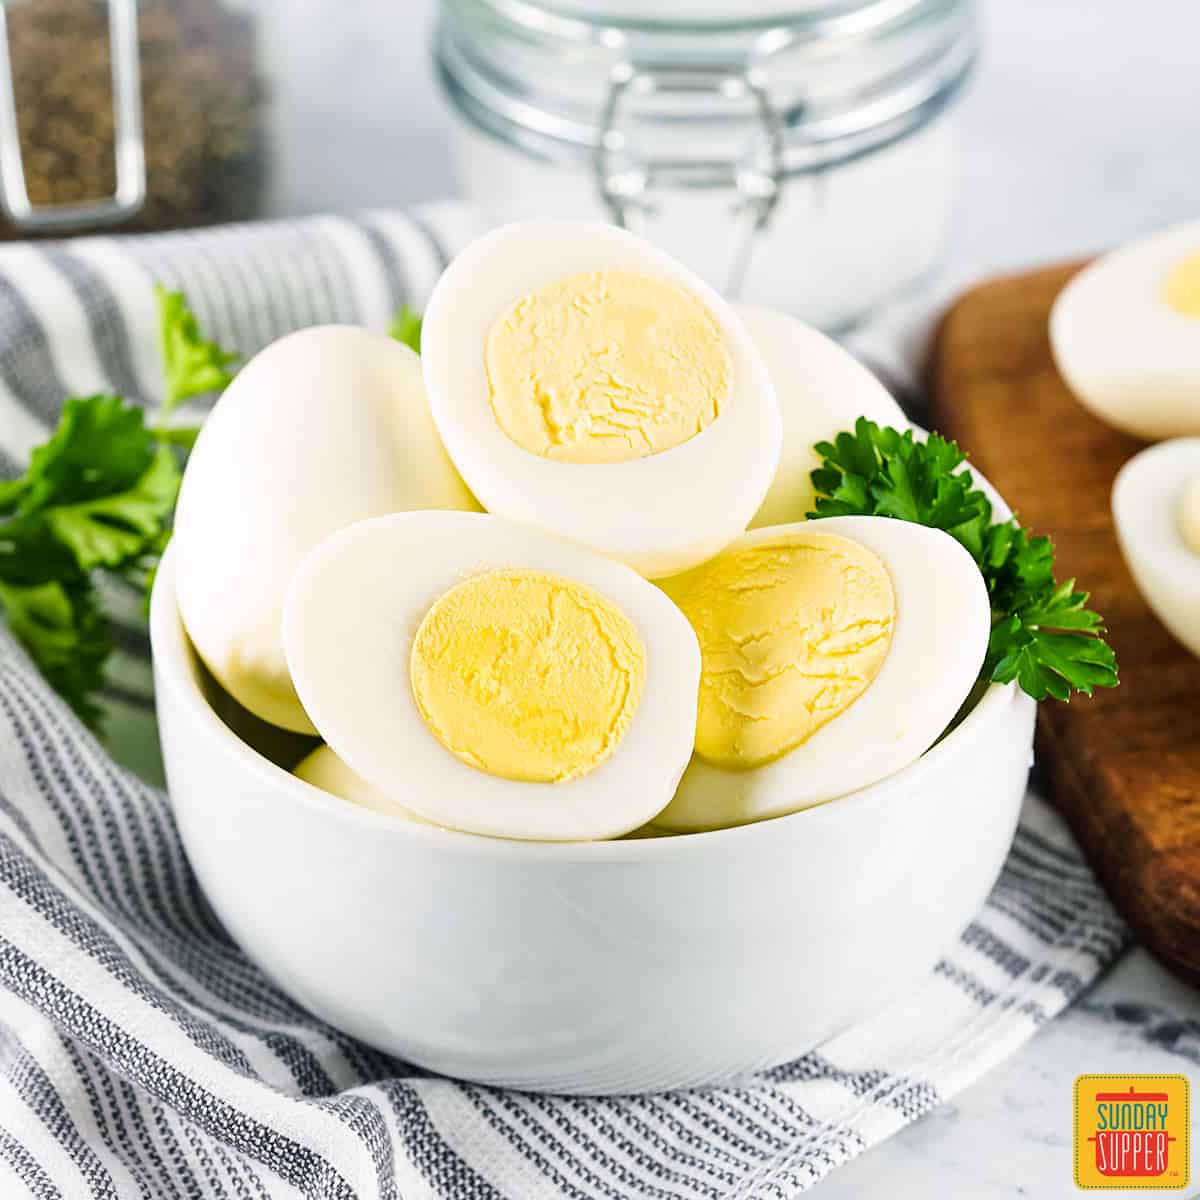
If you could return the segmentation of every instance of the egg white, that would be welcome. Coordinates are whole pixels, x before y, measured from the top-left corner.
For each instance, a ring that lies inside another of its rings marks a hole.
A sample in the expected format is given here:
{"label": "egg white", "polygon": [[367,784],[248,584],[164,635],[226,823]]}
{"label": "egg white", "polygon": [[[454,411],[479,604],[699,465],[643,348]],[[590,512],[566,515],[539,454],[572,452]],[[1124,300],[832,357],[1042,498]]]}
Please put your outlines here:
{"label": "egg white", "polygon": [[[793,812],[842,796],[891,775],[919,757],[943,733],[970,692],[983,663],[990,631],[990,607],[983,578],[970,554],[946,532],[885,517],[844,516],[782,527],[840,535],[868,547],[880,558],[892,579],[897,609],[889,651],[875,679],[849,708],[786,755],[762,766],[740,771],[716,767],[694,756],[670,805],[654,819],[655,826],[682,832],[727,827]],[[776,527],[751,531],[733,542],[732,551],[775,539],[782,531]]]}
{"label": "egg white", "polygon": [[[333,534],[308,555],[294,575],[284,607],[283,633],[288,663],[301,700],[326,742],[367,782],[429,821],[465,832],[530,840],[587,840],[620,836],[648,822],[668,802],[692,750],[700,668],[697,638],[681,612],[656,588],[627,567],[538,530],[484,514],[427,512],[392,515],[362,522]],[[494,776],[463,763],[436,739],[417,708],[409,680],[409,659],[416,630],[429,607],[450,588],[475,573],[502,568],[527,568],[563,576],[592,588],[616,604],[635,626],[647,652],[644,691],[626,732],[608,759],[579,779],[549,784],[519,782]]]}
{"label": "egg white", "polygon": [[1125,464],[1115,479],[1112,495],[1112,511],[1121,552],[1144,599],[1168,630],[1194,654],[1200,657],[1200,557],[1185,543],[1179,527],[1179,505],[1184,489],[1200,476],[1200,437],[1168,440],[1140,452]]}
{"label": "egg white", "polygon": [[852,430],[859,416],[903,431],[911,426],[902,409],[880,381],[845,349],[818,330],[785,313],[749,305],[734,306],[771,376],[782,421],[782,445],[778,468],[765,498],[750,524],[751,528],[802,521],[813,508],[815,495],[810,476],[821,462],[813,447],[816,442],[832,440],[839,432]]}
{"label": "egg white", "polygon": [[1200,221],[1164,231],[1125,246],[1096,260],[1072,279],[1056,299],[1050,318],[1050,339],[1058,371],[1079,400],[1098,417],[1118,429],[1151,440],[1200,433],[1200,320],[1177,313],[1165,300],[1165,283],[1173,266],[1200,251]]}
{"label": "egg white", "polygon": [[328,533],[365,517],[414,508],[478,508],[442,447],[426,404],[419,360],[411,350],[380,333],[347,326],[323,326],[295,332],[265,349],[243,368],[219,400],[205,424],[187,463],[176,511],[173,537],[180,613],[194,647],[218,681],[243,706],[266,721],[296,732],[315,732],[290,684],[279,627],[285,588],[299,560]]}
{"label": "egg white", "polygon": [[[765,497],[779,458],[781,426],[770,376],[736,314],[712,289],[651,243],[610,225],[582,222],[530,222],[506,226],[475,241],[451,263],[434,290],[426,310],[422,333],[422,362],[433,415],[450,456],[487,511],[532,524],[623,561],[648,577],[668,576],[705,560],[744,529]],[[492,412],[484,355],[485,340],[495,321],[520,297],[569,275],[603,269],[630,270],[675,281],[698,298],[720,326],[732,359],[731,393],[724,411],[705,430],[672,449],[630,462],[575,464],[546,459],[519,446],[506,435]]]}

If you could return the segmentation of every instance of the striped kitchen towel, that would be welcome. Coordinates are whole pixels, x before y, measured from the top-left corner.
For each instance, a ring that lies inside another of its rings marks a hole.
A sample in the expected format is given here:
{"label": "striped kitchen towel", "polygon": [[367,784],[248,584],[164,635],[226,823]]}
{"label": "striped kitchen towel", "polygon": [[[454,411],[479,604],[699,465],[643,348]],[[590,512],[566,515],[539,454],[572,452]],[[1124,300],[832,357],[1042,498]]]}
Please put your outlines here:
{"label": "striped kitchen towel", "polygon": [[[721,1089],[645,1097],[553,1098],[478,1087],[438,1078],[366,1047],[305,1013],[244,958],[208,909],[182,852],[168,797],[113,760],[137,761],[145,775],[155,772],[145,635],[135,597],[114,597],[125,606],[108,694],[110,742],[100,745],[49,691],[11,638],[0,631],[0,1197],[348,1198],[759,1200],[792,1196],[977,1079],[1074,999],[1125,944],[1126,934],[1057,818],[1037,797],[1028,799],[1010,859],[984,910],[927,979],[881,1014],[797,1060]],[[440,210],[426,215],[380,214],[0,249],[0,471],[15,471],[47,432],[65,396],[113,389],[149,405],[157,401],[154,280],[184,288],[206,330],[245,356],[290,329],[335,318],[383,327],[400,302],[420,305],[462,229],[461,213]]]}

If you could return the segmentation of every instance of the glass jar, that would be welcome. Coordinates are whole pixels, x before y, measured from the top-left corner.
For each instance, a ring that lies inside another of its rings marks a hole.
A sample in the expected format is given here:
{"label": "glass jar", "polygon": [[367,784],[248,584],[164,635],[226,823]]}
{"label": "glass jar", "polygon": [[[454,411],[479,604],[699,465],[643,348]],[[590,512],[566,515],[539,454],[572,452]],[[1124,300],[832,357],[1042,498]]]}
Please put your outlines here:
{"label": "glass jar", "polygon": [[651,237],[729,295],[779,307],[828,329],[844,328],[930,271],[944,251],[950,221],[953,165],[951,104],[972,68],[976,49],[976,15],[973,0],[760,0],[735,6],[728,0],[555,0],[444,0],[435,45],[438,73],[451,106],[460,170],[468,197],[491,223],[534,217],[608,218]]}

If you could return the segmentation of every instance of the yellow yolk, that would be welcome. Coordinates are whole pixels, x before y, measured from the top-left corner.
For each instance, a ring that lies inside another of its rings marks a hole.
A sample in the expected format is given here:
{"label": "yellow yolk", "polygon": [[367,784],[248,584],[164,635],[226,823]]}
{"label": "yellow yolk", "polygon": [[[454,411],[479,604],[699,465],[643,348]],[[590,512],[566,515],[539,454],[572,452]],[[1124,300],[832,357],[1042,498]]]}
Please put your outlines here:
{"label": "yellow yolk", "polygon": [[485,360],[494,414],[502,430],[520,447],[543,457],[570,463],[609,463],[638,459],[676,447],[702,431],[718,417],[728,397],[733,366],[717,321],[695,297],[674,282],[628,270],[604,270],[569,276],[519,299],[494,325],[486,338]]}
{"label": "yellow yolk", "polygon": [[1164,291],[1166,302],[1179,314],[1186,317],[1200,319],[1200,252],[1177,263],[1168,275]]}
{"label": "yellow yolk", "polygon": [[1180,495],[1177,511],[1177,526],[1181,537],[1185,544],[1193,553],[1200,555],[1200,479],[1195,479],[1184,488]]}
{"label": "yellow yolk", "polygon": [[526,782],[562,782],[586,775],[611,755],[624,736],[641,696],[646,674],[646,653],[635,626],[616,605],[592,589],[564,578],[531,570],[494,570],[467,579],[441,596],[426,613],[415,636],[410,663],[411,686],[419,709],[436,738],[463,762],[495,776]]}
{"label": "yellow yolk", "polygon": [[692,624],[701,647],[702,663],[696,743],[697,756],[715,765],[732,769],[751,769],[787,754],[852,705],[874,680],[887,654],[897,611],[891,578],[878,556],[860,544],[837,535],[805,531],[722,553],[708,563],[664,585]]}

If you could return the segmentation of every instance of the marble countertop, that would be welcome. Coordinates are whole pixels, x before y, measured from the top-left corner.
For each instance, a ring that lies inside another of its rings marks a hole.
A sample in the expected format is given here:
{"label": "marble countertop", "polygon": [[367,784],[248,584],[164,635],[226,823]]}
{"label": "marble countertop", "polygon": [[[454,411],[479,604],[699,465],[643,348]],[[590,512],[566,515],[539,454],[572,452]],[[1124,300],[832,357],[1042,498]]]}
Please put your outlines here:
{"label": "marble countertop", "polygon": [[[1051,1200],[1079,1194],[1072,1181],[1073,1080],[1086,1073],[1184,1074],[1200,1080],[1200,995],[1165,973],[1144,951],[1133,949],[1069,1009],[1045,1027],[1015,1055],[957,1097],[834,1173],[811,1192],[822,1200],[860,1200],[882,1196],[890,1200],[923,1200],[934,1195],[979,1200],[1024,1197]],[[1127,1197],[1162,1196],[1164,1192],[1135,1190],[1112,1193]],[[1195,1100],[1191,1111],[1193,1146],[1200,1121]],[[1194,1175],[1185,1196],[1200,1195],[1200,1179]]]}
{"label": "marble countertop", "polygon": [[[1200,44],[1200,4],[1187,0],[983,0],[985,49],[976,81],[963,104],[959,233],[956,250],[933,296],[945,297],[987,274],[1084,254],[1159,226],[1198,215],[1197,150],[1200,145],[1200,81],[1194,49]],[[1133,950],[1074,1005],[997,1070],[938,1110],[832,1175],[814,1190],[821,1200],[879,1197],[895,1200],[942,1195],[981,1200],[1017,1196],[1053,1199],[1076,1194],[1071,1177],[1072,1084],[1084,1072],[1183,1072],[1200,1081],[1200,995],[1171,979],[1141,951]],[[289,5],[239,0],[258,13],[273,95],[271,212],[281,214],[398,205],[454,194],[455,182],[440,105],[428,63],[426,32],[434,0],[290,0]],[[1184,1194],[1200,1193],[1199,1177]]]}

